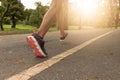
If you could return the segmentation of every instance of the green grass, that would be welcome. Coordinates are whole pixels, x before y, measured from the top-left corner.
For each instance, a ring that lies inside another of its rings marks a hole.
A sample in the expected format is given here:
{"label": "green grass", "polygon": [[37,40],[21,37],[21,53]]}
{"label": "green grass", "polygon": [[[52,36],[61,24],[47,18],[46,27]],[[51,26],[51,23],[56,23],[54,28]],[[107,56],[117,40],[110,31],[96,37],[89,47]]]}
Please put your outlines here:
{"label": "green grass", "polygon": [[[0,35],[5,35],[18,34],[22,34],[31,33],[33,29],[34,30],[38,30],[39,29],[33,26],[27,25],[18,24],[18,26],[17,24],[15,29],[11,29],[11,25],[4,25],[4,31],[0,31]],[[69,25],[68,30],[78,30],[79,28],[79,26],[70,26]],[[58,29],[55,27],[50,27],[49,31],[52,32],[52,31],[56,31]]]}
{"label": "green grass", "polygon": [[11,29],[11,25],[4,25],[4,31],[0,31],[0,35],[4,35],[17,34],[23,34],[32,32],[32,30],[37,30],[37,28],[32,26],[27,25],[23,25],[19,24],[21,25],[16,25],[16,28],[15,29]]}
{"label": "green grass", "polygon": [[71,30],[78,30],[79,28],[79,26],[69,26],[68,29]]}
{"label": "green grass", "polygon": [[[29,30],[38,29],[36,27],[28,25],[24,25],[20,24],[18,25],[16,25],[16,29],[25,30]],[[9,29],[7,30],[11,29],[11,25],[4,25],[5,30],[6,30]]]}
{"label": "green grass", "polygon": [[58,29],[55,27],[50,27],[49,31],[52,32],[52,31],[56,31]]}
{"label": "green grass", "polygon": [[[27,25],[18,24],[20,25],[16,25],[16,28],[15,29],[11,29],[11,25],[4,25],[4,31],[0,31],[0,35],[5,35],[18,34],[22,34],[31,33],[33,29],[34,30],[38,30],[39,29],[33,26]],[[48,30],[51,31],[55,31],[57,29],[54,27],[52,27]]]}

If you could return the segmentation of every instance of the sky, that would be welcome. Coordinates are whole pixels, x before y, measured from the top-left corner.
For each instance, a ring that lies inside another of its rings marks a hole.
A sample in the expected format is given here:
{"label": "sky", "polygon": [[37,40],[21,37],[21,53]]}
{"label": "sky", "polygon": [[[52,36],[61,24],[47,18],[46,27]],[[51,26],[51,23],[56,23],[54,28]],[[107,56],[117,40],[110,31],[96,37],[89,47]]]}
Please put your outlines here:
{"label": "sky", "polygon": [[51,2],[51,0],[21,0],[21,1],[25,7],[26,8],[31,9],[35,9],[36,8],[35,3],[36,2],[40,2],[44,5],[45,5]]}
{"label": "sky", "polygon": [[[45,5],[51,2],[51,0],[21,0],[21,1],[26,8],[31,9],[35,9],[36,8],[35,3],[36,2],[40,2],[44,5]],[[71,2],[75,0],[69,0]]]}

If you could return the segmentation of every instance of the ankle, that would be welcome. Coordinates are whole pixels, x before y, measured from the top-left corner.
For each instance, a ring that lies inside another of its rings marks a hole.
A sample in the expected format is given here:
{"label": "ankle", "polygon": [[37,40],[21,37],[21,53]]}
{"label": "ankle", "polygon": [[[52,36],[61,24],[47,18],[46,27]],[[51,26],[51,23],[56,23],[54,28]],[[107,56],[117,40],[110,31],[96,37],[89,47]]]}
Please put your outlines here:
{"label": "ankle", "polygon": [[68,33],[66,32],[65,32],[61,34],[61,37],[63,37]]}
{"label": "ankle", "polygon": [[38,34],[42,40],[43,40],[43,37],[42,36]]}

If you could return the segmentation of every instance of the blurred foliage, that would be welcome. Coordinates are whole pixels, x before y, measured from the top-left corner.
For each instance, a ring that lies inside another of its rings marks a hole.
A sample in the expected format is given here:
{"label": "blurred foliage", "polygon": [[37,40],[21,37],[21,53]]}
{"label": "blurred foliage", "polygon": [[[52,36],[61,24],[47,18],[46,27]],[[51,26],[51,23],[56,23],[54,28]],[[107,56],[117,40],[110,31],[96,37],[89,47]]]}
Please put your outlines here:
{"label": "blurred foliage", "polygon": [[29,18],[29,22],[31,26],[32,25],[38,27],[39,27],[42,21],[44,15],[47,11],[49,7],[47,6],[43,6],[40,2],[36,2],[37,7],[35,8],[37,9],[33,10]]}

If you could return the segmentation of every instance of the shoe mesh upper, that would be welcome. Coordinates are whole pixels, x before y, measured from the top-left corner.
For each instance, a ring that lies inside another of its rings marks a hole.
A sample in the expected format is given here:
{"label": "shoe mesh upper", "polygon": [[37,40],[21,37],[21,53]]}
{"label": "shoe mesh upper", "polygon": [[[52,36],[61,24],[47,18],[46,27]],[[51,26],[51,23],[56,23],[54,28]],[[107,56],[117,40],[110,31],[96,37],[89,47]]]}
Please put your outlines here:
{"label": "shoe mesh upper", "polygon": [[47,55],[46,51],[44,47],[44,43],[45,43],[42,39],[38,34],[32,34],[32,35],[36,40],[42,50],[45,54],[46,55]]}

